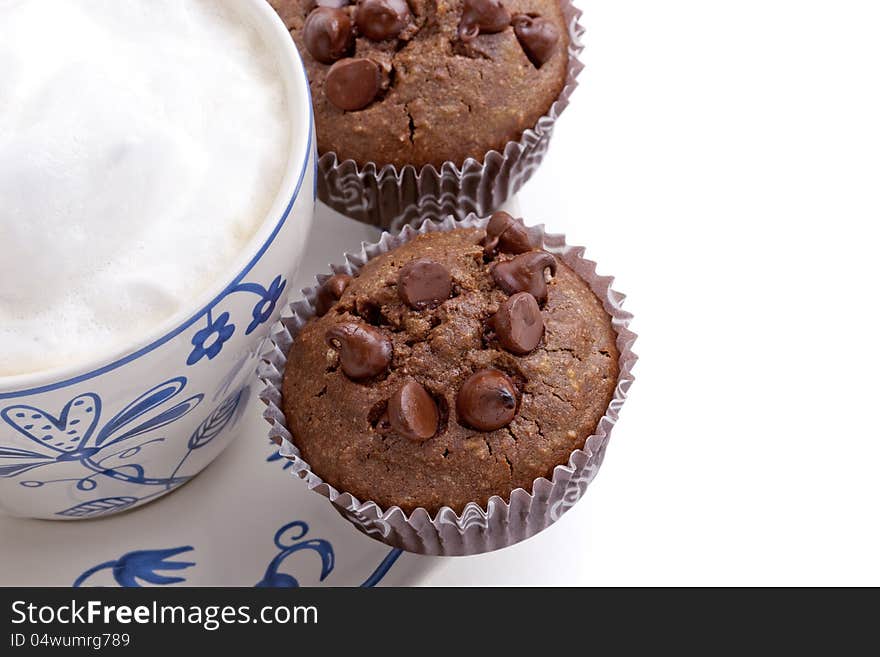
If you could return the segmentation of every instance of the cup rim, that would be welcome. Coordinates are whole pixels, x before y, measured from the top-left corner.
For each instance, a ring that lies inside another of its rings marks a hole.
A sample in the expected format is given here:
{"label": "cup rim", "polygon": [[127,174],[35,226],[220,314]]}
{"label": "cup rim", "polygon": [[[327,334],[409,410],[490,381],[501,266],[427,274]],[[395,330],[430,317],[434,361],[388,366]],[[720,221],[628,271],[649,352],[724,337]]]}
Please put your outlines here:
{"label": "cup rim", "polygon": [[304,64],[286,27],[266,0],[236,0],[234,11],[251,17],[255,25],[261,24],[260,33],[268,50],[275,55],[287,102],[287,111],[290,122],[289,153],[283,178],[269,210],[256,231],[229,269],[235,275],[230,279],[227,274],[219,276],[189,304],[135,340],[108,352],[75,363],[21,374],[0,376],[0,399],[9,399],[61,389],[90,379],[123,366],[153,351],[179,335],[194,324],[231,292],[232,288],[243,280],[259,261],[285,224],[300,193],[314,147],[313,129],[314,121],[310,90]]}

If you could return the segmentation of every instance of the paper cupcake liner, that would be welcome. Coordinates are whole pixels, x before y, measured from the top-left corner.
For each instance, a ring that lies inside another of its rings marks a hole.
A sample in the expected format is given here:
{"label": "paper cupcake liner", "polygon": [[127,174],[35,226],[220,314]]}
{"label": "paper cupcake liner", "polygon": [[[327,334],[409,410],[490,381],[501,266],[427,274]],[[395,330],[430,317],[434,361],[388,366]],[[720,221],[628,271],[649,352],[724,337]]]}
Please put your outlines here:
{"label": "paper cupcake liner", "polygon": [[490,150],[481,161],[470,157],[459,167],[447,160],[438,170],[431,164],[418,169],[410,165],[398,168],[393,165],[380,166],[372,161],[360,167],[353,159],[339,161],[335,152],[323,153],[318,162],[318,197],[328,206],[356,220],[395,232],[405,225],[414,224],[425,218],[438,220],[448,215],[463,218],[472,212],[483,217],[495,210],[520,189],[538,168],[547,150],[556,120],[570,102],[570,97],[577,86],[577,76],[584,67],[578,58],[583,49],[581,38],[586,30],[579,22],[582,12],[568,0],[559,1],[568,28],[569,40],[568,54],[569,60],[566,83],[557,99],[532,129],[527,129],[518,140],[508,142],[502,151]]}
{"label": "paper cupcake liner", "polygon": [[[613,397],[594,434],[585,438],[584,447],[571,453],[567,464],[555,467],[551,479],[542,477],[534,480],[531,491],[518,488],[511,493],[509,501],[493,495],[485,508],[473,502],[466,505],[460,514],[445,506],[432,516],[422,507],[408,515],[397,506],[383,510],[373,501],[363,501],[324,482],[301,457],[290,432],[282,408],[282,381],[288,353],[297,333],[313,315],[317,289],[330,274],[317,276],[318,286],[303,290],[306,299],[291,304],[271,335],[273,349],[264,355],[260,376],[265,385],[260,398],[268,405],[263,415],[270,425],[269,437],[281,445],[280,453],[292,462],[291,472],[306,482],[308,488],[328,498],[342,515],[364,533],[391,546],[426,555],[471,555],[503,548],[535,535],[557,520],[580,499],[601,465],[612,427],[634,379],[631,372],[637,358],[631,349],[637,336],[627,328],[633,316],[621,308],[625,296],[611,289],[613,278],[596,274],[596,263],[583,258],[584,248],[566,245],[564,236],[544,233],[542,225],[528,229],[533,237],[542,239],[546,250],[558,256],[588,284],[611,316],[619,352],[619,375]],[[468,227],[485,227],[488,220],[471,215],[461,221],[449,216],[441,222],[427,221],[417,230],[408,225],[396,236],[386,232],[376,244],[363,244],[359,253],[345,255],[345,264],[332,266],[333,273],[356,274],[367,261],[425,233]]]}

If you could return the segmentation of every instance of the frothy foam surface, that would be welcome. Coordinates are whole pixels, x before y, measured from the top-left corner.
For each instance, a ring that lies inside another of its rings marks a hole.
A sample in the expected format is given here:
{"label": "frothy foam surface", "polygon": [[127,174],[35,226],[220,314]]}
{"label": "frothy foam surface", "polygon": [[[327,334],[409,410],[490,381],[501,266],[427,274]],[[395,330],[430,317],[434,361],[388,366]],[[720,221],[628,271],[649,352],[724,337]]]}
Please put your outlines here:
{"label": "frothy foam surface", "polygon": [[225,3],[214,0],[0,0],[0,377],[79,363],[127,347],[184,308],[222,276],[232,278],[231,265],[263,221],[279,189],[288,153],[289,127],[282,86],[274,62],[253,29],[241,24]]}

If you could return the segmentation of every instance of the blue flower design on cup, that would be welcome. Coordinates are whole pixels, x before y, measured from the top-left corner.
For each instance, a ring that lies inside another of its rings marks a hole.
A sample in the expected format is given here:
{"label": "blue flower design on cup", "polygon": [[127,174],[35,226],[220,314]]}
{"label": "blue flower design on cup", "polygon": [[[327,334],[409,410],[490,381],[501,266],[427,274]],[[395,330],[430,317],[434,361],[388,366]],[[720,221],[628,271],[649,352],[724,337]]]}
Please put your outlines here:
{"label": "blue flower design on cup", "polygon": [[187,360],[187,365],[194,365],[206,356],[211,360],[217,356],[222,349],[223,344],[231,338],[235,330],[235,325],[228,323],[230,316],[228,312],[222,313],[213,321],[210,310],[207,314],[208,325],[194,334],[191,341],[194,348]]}
{"label": "blue flower design on cup", "polygon": [[50,480],[26,480],[19,483],[26,487],[40,487],[49,483],[76,481],[76,488],[83,491],[96,489],[100,477],[149,486],[173,487],[186,481],[186,477],[167,477],[159,478],[147,476],[143,467],[135,463],[117,464],[111,467],[105,464],[110,460],[125,461],[137,455],[149,444],[164,442],[164,437],[152,437],[134,445],[126,444],[134,438],[144,436],[181,419],[202,402],[203,394],[197,394],[175,404],[173,400],[183,391],[187,382],[186,377],[177,377],[152,388],[134,400],[101,427],[102,402],[100,396],[94,393],[81,394],[68,402],[57,417],[42,409],[27,405],[15,405],[3,408],[0,418],[31,443],[30,449],[0,445],[0,478],[17,477],[27,472],[57,464],[78,463],[86,469],[85,476]]}
{"label": "blue flower design on cup", "polygon": [[[21,481],[22,485],[28,487],[40,487],[46,484],[69,481],[76,482],[76,489],[89,491],[96,488],[99,475],[111,476],[114,480],[154,487],[145,495],[118,495],[101,497],[85,501],[56,512],[55,515],[67,518],[91,518],[118,512],[161,495],[188,480],[190,476],[178,476],[179,471],[194,452],[207,446],[239,420],[242,408],[246,405],[250,391],[249,386],[244,386],[226,397],[194,431],[187,442],[187,450],[168,476],[144,478],[141,466],[124,465],[106,469],[101,472],[94,472],[94,465],[87,464],[89,474],[80,478],[64,478],[47,481]],[[103,466],[105,461],[113,457],[128,458],[138,453],[143,445],[153,442],[164,442],[163,437],[104,457],[97,461],[97,466]],[[5,448],[0,448],[0,456],[4,455]]]}
{"label": "blue flower design on cup", "polygon": [[188,450],[168,479],[173,480],[186,461],[194,451],[198,450],[208,445],[239,419],[241,410],[249,397],[250,388],[246,386],[231,394],[218,406],[208,416],[196,429],[190,437],[187,444]]}
{"label": "blue flower design on cup", "polygon": [[[212,360],[222,351],[224,343],[230,340],[236,331],[236,325],[230,322],[230,312],[223,312],[214,319],[211,309],[205,313],[206,325],[193,335],[191,341],[194,347],[186,362],[187,366],[193,366],[207,356],[208,360]],[[252,317],[245,330],[245,335],[249,335],[271,319],[286,286],[286,281],[282,275],[277,275],[267,287],[255,282],[241,282],[230,289],[227,296],[239,293],[249,293],[259,297],[251,312]]]}
{"label": "blue flower design on cup", "polygon": [[268,321],[272,315],[279,300],[286,286],[286,282],[280,274],[273,280],[268,289],[262,289],[258,292],[262,298],[255,305],[252,311],[252,319],[244,334],[249,335],[261,325]]}

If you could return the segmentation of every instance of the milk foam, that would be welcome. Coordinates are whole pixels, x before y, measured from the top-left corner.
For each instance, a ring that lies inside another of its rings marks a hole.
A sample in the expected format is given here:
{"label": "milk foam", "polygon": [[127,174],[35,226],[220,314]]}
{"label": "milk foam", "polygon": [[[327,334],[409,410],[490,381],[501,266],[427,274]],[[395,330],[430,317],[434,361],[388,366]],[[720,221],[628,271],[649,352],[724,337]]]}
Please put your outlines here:
{"label": "milk foam", "polygon": [[283,91],[274,63],[253,30],[239,23],[225,3],[214,0],[0,0],[0,376],[25,373],[79,362],[113,352],[135,342],[182,309],[193,306],[194,298],[222,276],[232,278],[231,266],[264,219],[280,186],[288,151],[289,132]]}

